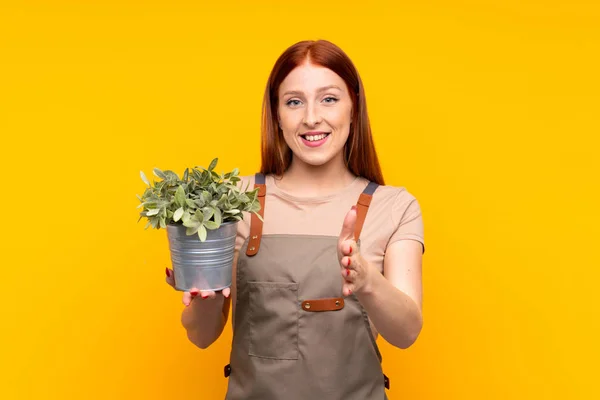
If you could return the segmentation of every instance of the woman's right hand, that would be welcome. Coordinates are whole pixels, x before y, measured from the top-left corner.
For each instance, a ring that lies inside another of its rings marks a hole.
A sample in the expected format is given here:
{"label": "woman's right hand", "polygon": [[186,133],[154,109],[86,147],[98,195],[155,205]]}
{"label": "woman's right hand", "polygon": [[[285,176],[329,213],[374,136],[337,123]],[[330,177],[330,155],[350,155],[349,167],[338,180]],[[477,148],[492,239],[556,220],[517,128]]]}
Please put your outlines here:
{"label": "woman's right hand", "polygon": [[[211,300],[217,298],[217,293],[214,291],[201,291],[197,288],[193,288],[188,291],[183,292],[182,301],[185,306],[189,306],[194,299],[199,296],[202,299]],[[175,289],[175,283],[174,274],[172,270],[167,267],[165,271],[166,273],[166,282]],[[226,288],[218,293],[221,294],[226,298],[230,297],[231,288]]]}

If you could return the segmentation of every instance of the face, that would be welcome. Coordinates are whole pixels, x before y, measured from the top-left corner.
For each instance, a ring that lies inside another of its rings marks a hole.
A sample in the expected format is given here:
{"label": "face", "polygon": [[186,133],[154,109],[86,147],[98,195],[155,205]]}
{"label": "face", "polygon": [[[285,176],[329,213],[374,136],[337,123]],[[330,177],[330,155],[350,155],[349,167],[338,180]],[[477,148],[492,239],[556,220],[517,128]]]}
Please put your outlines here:
{"label": "face", "polygon": [[278,115],[284,139],[294,154],[294,162],[301,162],[314,166],[319,166],[334,161],[343,161],[343,149],[350,132],[352,109],[352,103],[345,81],[330,69],[309,64],[303,64],[290,72],[280,85],[278,95]]}

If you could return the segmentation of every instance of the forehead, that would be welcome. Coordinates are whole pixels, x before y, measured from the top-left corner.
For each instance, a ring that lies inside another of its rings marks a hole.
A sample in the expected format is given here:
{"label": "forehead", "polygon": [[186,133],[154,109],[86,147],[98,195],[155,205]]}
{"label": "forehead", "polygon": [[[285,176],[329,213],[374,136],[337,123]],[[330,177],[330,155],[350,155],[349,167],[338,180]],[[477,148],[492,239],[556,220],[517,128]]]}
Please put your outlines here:
{"label": "forehead", "polygon": [[279,94],[285,93],[287,91],[301,91],[307,93],[314,93],[320,88],[332,85],[336,85],[344,91],[347,91],[346,86],[344,81],[341,77],[331,70],[327,68],[310,64],[304,64],[297,67],[290,72],[282,82],[279,89]]}

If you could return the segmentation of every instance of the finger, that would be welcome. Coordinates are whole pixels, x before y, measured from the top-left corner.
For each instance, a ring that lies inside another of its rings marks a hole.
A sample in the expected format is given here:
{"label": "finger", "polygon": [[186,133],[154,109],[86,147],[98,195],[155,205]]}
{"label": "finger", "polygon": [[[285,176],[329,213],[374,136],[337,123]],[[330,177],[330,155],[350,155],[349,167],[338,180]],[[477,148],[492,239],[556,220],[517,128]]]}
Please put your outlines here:
{"label": "finger", "polygon": [[222,293],[225,298],[229,298],[231,293],[231,289],[229,287],[224,289],[223,289]]}
{"label": "finger", "polygon": [[354,231],[357,218],[356,206],[352,206],[351,210],[345,216],[343,224],[342,229],[339,236],[341,241],[346,240],[354,240]]}
{"label": "finger", "polygon": [[342,253],[347,256],[350,256],[356,252],[356,242],[353,240],[347,240],[342,243]]}
{"label": "finger", "polygon": [[341,260],[342,267],[352,269],[356,269],[356,261],[353,260],[352,257],[344,256]]}
{"label": "finger", "polygon": [[352,270],[348,268],[343,268],[341,271],[343,278],[348,282],[353,282],[355,279],[357,275],[357,272]]}
{"label": "finger", "polygon": [[199,295],[200,291],[196,288],[193,288],[188,291],[183,292],[182,301],[184,305],[189,306],[194,299]]}
{"label": "finger", "polygon": [[200,291],[200,295],[202,298],[203,299],[215,299],[216,297],[216,293],[213,291]]}
{"label": "finger", "polygon": [[348,296],[352,295],[352,294],[354,291],[354,284],[352,283],[344,283],[343,288],[343,295],[347,297]]}
{"label": "finger", "polygon": [[166,282],[174,288],[175,288],[175,284],[174,273],[172,270],[167,267],[165,270],[166,276]]}
{"label": "finger", "polygon": [[194,297],[191,292],[185,291],[182,296],[182,302],[186,307],[190,305],[193,298]]}

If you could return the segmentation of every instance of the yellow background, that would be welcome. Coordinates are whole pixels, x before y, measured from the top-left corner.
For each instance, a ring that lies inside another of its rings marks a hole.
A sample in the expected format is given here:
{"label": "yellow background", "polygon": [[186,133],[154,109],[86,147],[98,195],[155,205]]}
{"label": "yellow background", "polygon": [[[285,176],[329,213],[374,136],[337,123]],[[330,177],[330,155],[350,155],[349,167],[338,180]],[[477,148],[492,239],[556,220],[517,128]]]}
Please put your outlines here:
{"label": "yellow background", "polygon": [[59,0],[51,2],[2,2],[0,9],[0,97],[2,244],[0,399],[222,399],[227,385],[221,371],[228,360],[231,327],[214,346],[204,352],[188,342],[180,324],[181,296],[164,283],[164,269],[170,263],[165,231],[144,231],[135,209],[144,186],[138,175],[142,169],[150,176],[153,166],[182,172],[186,166],[207,165],[214,156],[220,157],[219,172],[237,167],[251,175],[260,166],[259,133],[261,98],[270,68],[284,49],[299,40],[324,38],[339,44],[355,62],[364,81],[377,146],[388,185],[404,186],[419,199],[423,212],[427,250],[424,259],[424,329],[416,344],[407,350],[394,349],[381,340],[385,371],[392,379],[391,399],[598,399],[598,286],[600,103],[600,6],[594,1],[538,1],[368,2],[326,1],[280,2],[126,1],[82,2]]}

